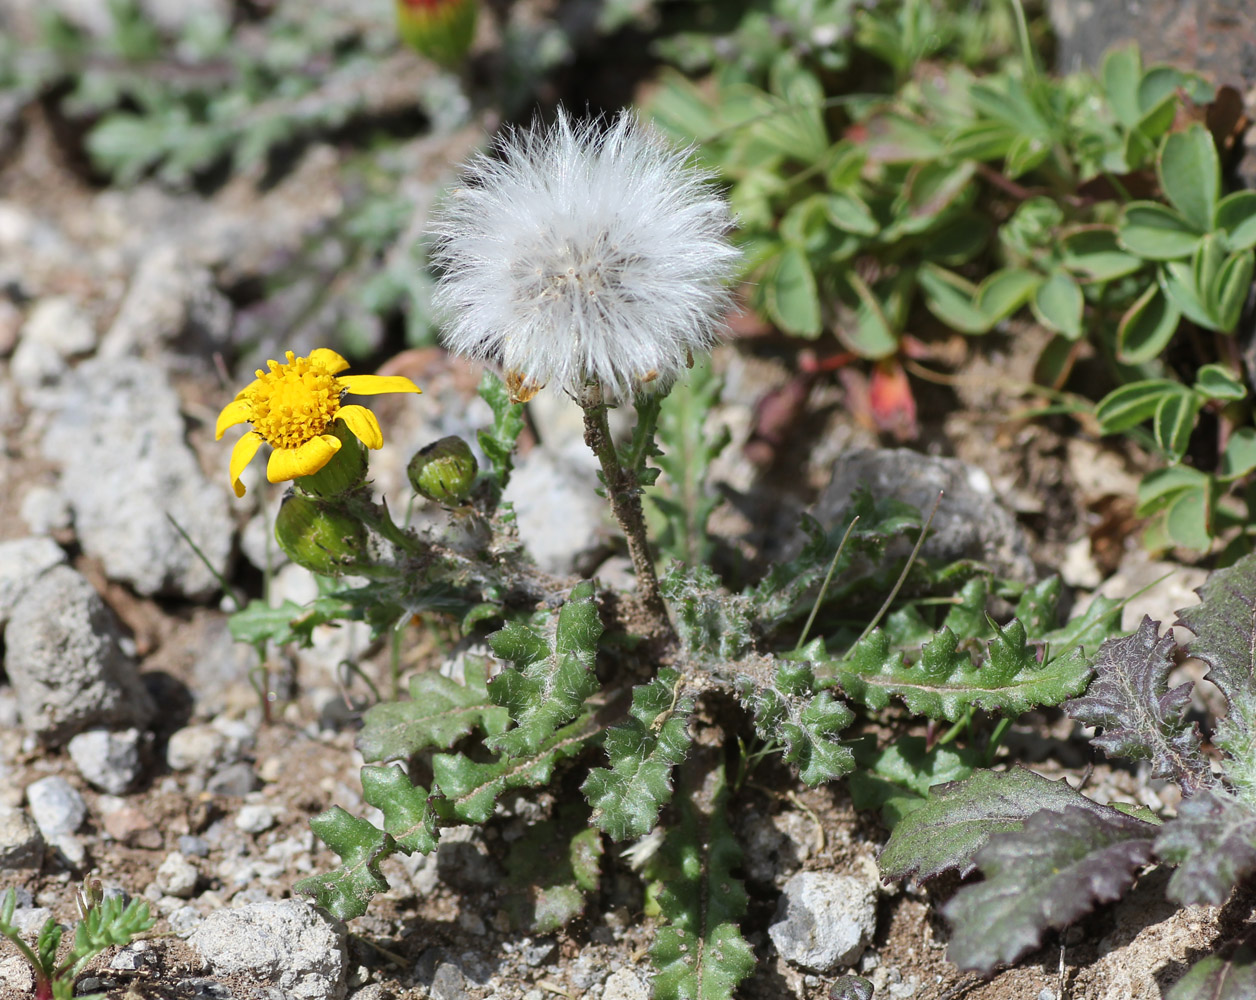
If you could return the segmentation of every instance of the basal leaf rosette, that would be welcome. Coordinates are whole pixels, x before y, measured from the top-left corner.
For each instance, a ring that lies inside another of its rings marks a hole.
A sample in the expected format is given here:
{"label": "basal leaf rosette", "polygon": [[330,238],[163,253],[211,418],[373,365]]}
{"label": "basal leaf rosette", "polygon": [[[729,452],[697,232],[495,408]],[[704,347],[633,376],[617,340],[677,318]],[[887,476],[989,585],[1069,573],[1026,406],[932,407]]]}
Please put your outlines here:
{"label": "basal leaf rosette", "polygon": [[382,447],[383,435],[376,416],[364,406],[342,403],[345,394],[372,395],[397,392],[420,393],[421,389],[404,376],[340,375],[350,363],[331,349],[317,348],[307,357],[298,357],[288,350],[285,362],[267,361],[269,371],[256,370],[256,380],[240,391],[218,416],[215,439],[220,439],[229,427],[248,422],[253,428],[236,442],[230,458],[230,479],[237,498],[246,493],[240,475],[264,442],[273,448],[267,463],[267,481],[275,483],[312,476],[325,468],[340,451],[345,440],[356,439],[371,450]]}

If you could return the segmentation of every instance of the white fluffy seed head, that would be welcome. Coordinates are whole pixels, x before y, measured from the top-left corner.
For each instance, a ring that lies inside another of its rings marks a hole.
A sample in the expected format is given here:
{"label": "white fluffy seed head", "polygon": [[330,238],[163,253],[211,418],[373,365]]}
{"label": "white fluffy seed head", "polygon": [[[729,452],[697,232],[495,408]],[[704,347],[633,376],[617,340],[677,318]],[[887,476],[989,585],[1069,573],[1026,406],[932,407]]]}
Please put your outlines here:
{"label": "white fluffy seed head", "polygon": [[433,260],[442,272],[435,301],[444,321],[443,341],[451,351],[499,365],[522,396],[548,383],[576,395],[590,379],[598,381],[607,399],[624,399],[647,383],[669,385],[691,361],[693,352],[707,350],[715,339],[732,298],[728,286],[739,256],[726,237],[732,223],[727,203],[691,159],[625,110],[608,125],[598,120],[574,121],[560,109],[556,123],[508,133],[496,143],[496,155],[480,155],[470,163],[459,184],[432,218]]}

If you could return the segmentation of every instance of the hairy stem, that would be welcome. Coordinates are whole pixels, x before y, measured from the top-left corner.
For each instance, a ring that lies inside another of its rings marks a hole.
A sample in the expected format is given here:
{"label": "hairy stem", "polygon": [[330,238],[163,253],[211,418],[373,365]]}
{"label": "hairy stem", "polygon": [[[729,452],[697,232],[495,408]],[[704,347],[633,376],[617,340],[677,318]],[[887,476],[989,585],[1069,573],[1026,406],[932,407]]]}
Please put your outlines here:
{"label": "hairy stem", "polygon": [[671,626],[659,588],[658,580],[649,551],[639,485],[633,472],[625,469],[621,463],[612,438],[607,417],[607,408],[599,382],[589,382],[576,400],[584,411],[585,441],[599,460],[608,498],[615,516],[626,538],[637,581],[639,594],[646,609],[655,620],[660,631],[671,632]]}

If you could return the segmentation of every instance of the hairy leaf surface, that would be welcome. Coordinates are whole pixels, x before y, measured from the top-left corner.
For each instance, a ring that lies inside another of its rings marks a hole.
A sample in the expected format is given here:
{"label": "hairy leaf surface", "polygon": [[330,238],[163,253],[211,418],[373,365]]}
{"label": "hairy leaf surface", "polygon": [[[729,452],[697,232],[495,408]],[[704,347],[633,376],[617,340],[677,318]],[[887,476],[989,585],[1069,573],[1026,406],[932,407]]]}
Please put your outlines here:
{"label": "hairy leaf surface", "polygon": [[518,438],[524,426],[523,406],[511,402],[508,391],[500,379],[487,369],[483,374],[478,390],[480,395],[492,410],[494,419],[491,429],[478,431],[477,440],[490,465],[490,469],[486,474],[493,484],[498,494],[507,487],[513,468],[513,453]]}
{"label": "hairy leaf surface", "polygon": [[722,586],[717,576],[706,566],[687,567],[678,564],[661,579],[661,590],[673,611],[677,633],[688,657],[700,661],[714,660],[723,663],[739,659],[745,655],[752,645],[752,601],[745,596],[729,594]]}
{"label": "hairy leaf surface", "polygon": [[1117,899],[1132,885],[1139,869],[1150,861],[1156,827],[1107,807],[1089,808],[1070,806],[1061,811],[1042,810],[1028,817],[1019,830],[994,835],[975,857],[985,880],[962,887],[942,911],[954,926],[947,956],[959,967],[988,973],[998,964],[1013,962],[1039,945],[1047,929],[1059,929],[1079,919],[1099,904]]}
{"label": "hairy leaf surface", "polygon": [[845,659],[826,665],[829,674],[848,695],[874,709],[884,709],[893,695],[902,698],[914,713],[956,722],[970,707],[1016,715],[1032,707],[1056,704],[1084,690],[1092,669],[1076,648],[1040,664],[1037,649],[1028,642],[1024,627],[1015,619],[1006,626],[995,626],[996,636],[987,646],[984,662],[978,666],[955,633],[945,626],[922,650],[918,662],[907,666],[900,652],[891,648],[888,636],[878,629],[859,642]]}
{"label": "hairy leaf surface", "polygon": [[887,881],[913,877],[923,881],[954,869],[962,876],[973,870],[975,856],[992,835],[1018,830],[1028,817],[1043,809],[1059,812],[1071,806],[1098,812],[1105,809],[1073,789],[1064,781],[1052,781],[1019,767],[1001,772],[982,770],[965,780],[931,787],[927,803],[906,815],[894,829],[879,859],[882,875]]}
{"label": "hairy leaf surface", "polygon": [[508,789],[520,787],[535,787],[549,783],[558,761],[580,754],[589,741],[599,736],[602,731],[591,723],[592,712],[587,712],[581,718],[552,734],[530,755],[484,763],[474,761],[460,754],[439,754],[432,757],[434,787],[444,798],[433,803],[442,818],[452,818],[469,823],[482,823],[491,816],[498,796]]}
{"label": "hairy leaf surface", "polygon": [[853,713],[826,691],[817,692],[810,662],[782,660],[777,667],[772,684],[749,692],[748,702],[754,716],[756,730],[763,739],[783,744],[785,760],[796,765],[803,782],[813,786],[848,773],[855,766],[851,750],[839,742],[838,734],[853,721]]}
{"label": "hairy leaf surface", "polygon": [[673,668],[663,668],[652,682],[634,688],[631,707],[625,720],[607,730],[604,745],[611,767],[592,769],[581,788],[593,809],[592,821],[616,841],[646,835],[656,823],[660,810],[672,797],[672,769],[683,760],[691,742],[687,726],[694,702],[692,693],[683,690],[683,676]]}
{"label": "hairy leaf surface", "polygon": [[1256,811],[1237,798],[1218,790],[1206,789],[1181,802],[1177,817],[1164,823],[1156,842],[1156,852],[1163,859],[1178,866],[1169,881],[1168,893],[1171,898],[1184,904],[1205,903],[1221,905],[1239,881],[1256,870]]}
{"label": "hairy leaf surface", "polygon": [[484,742],[488,748],[514,758],[535,754],[547,738],[581,711],[586,700],[600,688],[593,668],[602,629],[591,580],[576,585],[558,614],[558,621],[552,639],[521,623],[511,623],[488,638],[496,654],[517,664],[515,669],[503,671],[487,685],[491,700],[506,709],[516,724],[514,729],[488,737]]}
{"label": "hairy leaf surface", "polygon": [[364,716],[363,728],[357,739],[357,746],[366,761],[403,760],[428,747],[447,748],[477,727],[489,735],[503,732],[509,723],[509,713],[492,702],[486,685],[487,664],[482,657],[468,656],[466,660],[464,685],[433,671],[419,674],[409,682],[410,701],[382,702],[369,709]]}
{"label": "hairy leaf surface", "polygon": [[1172,778],[1192,790],[1208,777],[1208,766],[1201,755],[1198,728],[1182,718],[1190,701],[1192,684],[1187,682],[1169,691],[1167,681],[1175,665],[1176,644],[1171,631],[1160,637],[1158,623],[1145,616],[1138,630],[1125,638],[1107,640],[1100,648],[1095,664],[1097,675],[1084,696],[1065,703],[1064,710],[1078,721],[1103,730],[1090,741],[1110,755],[1150,761],[1154,778]]}
{"label": "hairy leaf surface", "polygon": [[667,831],[665,843],[651,865],[650,875],[663,884],[656,898],[665,924],[658,931],[649,953],[657,970],[653,993],[655,1000],[730,1000],[738,984],[755,969],[754,953],[739,931],[738,922],[747,910],[748,899],[741,882],[732,873],[741,865],[741,853],[728,823],[728,795],[721,764],[712,771],[706,788],[686,787],[677,798],[678,824]]}

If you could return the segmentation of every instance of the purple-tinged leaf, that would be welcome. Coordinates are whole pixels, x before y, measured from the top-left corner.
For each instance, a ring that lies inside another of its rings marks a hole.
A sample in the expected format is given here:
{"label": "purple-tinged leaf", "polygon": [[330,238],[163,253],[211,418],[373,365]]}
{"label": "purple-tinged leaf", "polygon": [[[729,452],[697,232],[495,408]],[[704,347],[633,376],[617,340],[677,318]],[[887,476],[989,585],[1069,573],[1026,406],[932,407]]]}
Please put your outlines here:
{"label": "purple-tinged leaf", "polygon": [[993,836],[975,859],[986,879],[963,887],[942,910],[954,927],[947,957],[961,968],[988,973],[998,964],[1013,962],[1039,945],[1046,930],[1065,927],[1091,911],[1096,905],[1118,899],[1132,885],[1140,868],[1150,862],[1155,826],[1106,807],[1095,809],[1070,807],[1061,812],[1043,810],[1028,818],[1019,830]]}
{"label": "purple-tinged leaf", "polygon": [[1237,702],[1256,703],[1256,554],[1250,554],[1229,567],[1212,572],[1198,591],[1202,604],[1178,611],[1178,624],[1190,629],[1198,637],[1188,645],[1187,652],[1206,663],[1212,668],[1206,678],[1223,691],[1233,708]]}
{"label": "purple-tinged leaf", "polygon": [[1104,814],[1111,811],[1087,798],[1063,781],[1052,781],[1022,768],[1001,772],[980,770],[967,780],[936,785],[930,789],[928,801],[899,820],[879,858],[883,880],[897,880],[913,876],[922,882],[952,869],[964,876],[974,869],[974,858],[992,835],[1019,830],[1026,819],[1041,810],[1059,811],[1072,807]]}
{"label": "purple-tinged leaf", "polygon": [[1249,1000],[1256,995],[1256,952],[1248,942],[1227,948],[1196,963],[1168,993],[1165,1000]]}
{"label": "purple-tinged leaf", "polygon": [[1195,724],[1184,722],[1183,715],[1190,701],[1191,683],[1168,690],[1167,680],[1175,665],[1176,644],[1171,632],[1160,638],[1158,623],[1145,616],[1138,630],[1127,637],[1107,640],[1099,649],[1095,664],[1097,675],[1084,696],[1064,703],[1064,711],[1079,722],[1102,729],[1091,741],[1109,755],[1151,761],[1153,778],[1173,778],[1191,792],[1207,779],[1210,771],[1199,750],[1199,735]]}
{"label": "purple-tinged leaf", "polygon": [[1225,768],[1227,778],[1247,801],[1256,802],[1256,554],[1250,554],[1229,567],[1212,572],[1198,592],[1203,603],[1178,612],[1178,622],[1196,634],[1197,638],[1187,645],[1187,652],[1208,664],[1210,669],[1206,677],[1222,691],[1229,703],[1228,715],[1218,723],[1212,742],[1230,756]]}
{"label": "purple-tinged leaf", "polygon": [[1207,789],[1181,802],[1177,818],[1165,822],[1156,840],[1156,852],[1159,858],[1179,866],[1170,879],[1167,892],[1170,898],[1187,905],[1199,903],[1218,905],[1225,901],[1238,881],[1256,870],[1256,812],[1241,801],[1223,792]]}

